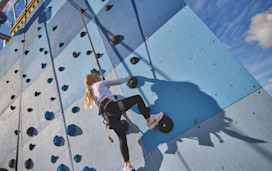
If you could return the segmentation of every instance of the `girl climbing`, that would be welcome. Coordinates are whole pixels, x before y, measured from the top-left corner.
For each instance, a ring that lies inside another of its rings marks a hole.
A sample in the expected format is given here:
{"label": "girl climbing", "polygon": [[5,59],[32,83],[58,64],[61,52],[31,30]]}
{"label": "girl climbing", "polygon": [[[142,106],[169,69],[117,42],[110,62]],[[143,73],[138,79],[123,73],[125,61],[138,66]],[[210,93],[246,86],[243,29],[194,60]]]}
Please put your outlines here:
{"label": "girl climbing", "polygon": [[98,108],[100,113],[113,129],[119,138],[120,144],[120,149],[125,162],[124,171],[128,171],[135,170],[132,166],[129,160],[129,153],[127,143],[126,133],[127,129],[127,124],[123,124],[125,123],[120,120],[122,114],[136,104],[137,104],[138,108],[140,112],[147,121],[147,125],[149,129],[153,129],[156,125],[163,117],[163,112],[155,115],[150,115],[150,108],[146,107],[146,106],[141,96],[139,95],[132,96],[119,101],[116,101],[113,95],[110,90],[110,86],[119,85],[133,77],[130,75],[126,77],[114,80],[102,80],[96,73],[91,73],[86,76],[84,81],[86,86],[85,99],[85,108],[89,107],[92,109],[94,103]]}

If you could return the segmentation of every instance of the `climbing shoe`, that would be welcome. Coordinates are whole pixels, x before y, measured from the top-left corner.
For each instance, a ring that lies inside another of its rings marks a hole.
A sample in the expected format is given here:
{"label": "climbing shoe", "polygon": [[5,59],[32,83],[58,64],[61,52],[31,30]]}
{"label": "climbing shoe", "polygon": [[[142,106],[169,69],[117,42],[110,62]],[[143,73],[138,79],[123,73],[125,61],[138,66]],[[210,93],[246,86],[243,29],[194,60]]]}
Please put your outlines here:
{"label": "climbing shoe", "polygon": [[150,130],[154,128],[158,122],[162,119],[163,115],[163,112],[159,112],[161,113],[155,115],[151,115],[150,118],[149,123],[147,123],[147,127],[148,126]]}
{"label": "climbing shoe", "polygon": [[131,164],[129,164],[129,165],[124,167],[123,171],[135,171],[135,170]]}

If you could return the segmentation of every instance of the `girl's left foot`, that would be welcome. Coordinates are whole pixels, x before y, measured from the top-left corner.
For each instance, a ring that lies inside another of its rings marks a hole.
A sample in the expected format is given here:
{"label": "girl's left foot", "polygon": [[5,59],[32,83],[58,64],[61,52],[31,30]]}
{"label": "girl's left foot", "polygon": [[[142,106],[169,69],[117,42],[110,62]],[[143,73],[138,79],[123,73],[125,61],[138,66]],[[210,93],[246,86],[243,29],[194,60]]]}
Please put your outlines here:
{"label": "girl's left foot", "polygon": [[123,171],[135,171],[135,170],[131,164],[129,164],[129,165],[124,167]]}

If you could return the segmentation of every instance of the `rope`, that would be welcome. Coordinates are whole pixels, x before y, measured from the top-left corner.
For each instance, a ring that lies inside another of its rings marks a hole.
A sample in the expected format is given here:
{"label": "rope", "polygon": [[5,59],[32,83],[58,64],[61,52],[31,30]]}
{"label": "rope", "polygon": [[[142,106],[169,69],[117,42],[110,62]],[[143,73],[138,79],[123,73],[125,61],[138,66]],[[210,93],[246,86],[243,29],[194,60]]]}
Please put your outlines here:
{"label": "rope", "polygon": [[79,5],[78,0],[76,0],[78,9],[80,13],[82,20],[88,36],[88,38],[90,42],[92,49],[93,50],[96,61],[99,68],[99,70],[103,80],[105,80],[105,78],[102,71],[100,64],[98,60],[98,58],[93,45],[91,38],[86,25],[84,18],[82,14],[82,11]]}

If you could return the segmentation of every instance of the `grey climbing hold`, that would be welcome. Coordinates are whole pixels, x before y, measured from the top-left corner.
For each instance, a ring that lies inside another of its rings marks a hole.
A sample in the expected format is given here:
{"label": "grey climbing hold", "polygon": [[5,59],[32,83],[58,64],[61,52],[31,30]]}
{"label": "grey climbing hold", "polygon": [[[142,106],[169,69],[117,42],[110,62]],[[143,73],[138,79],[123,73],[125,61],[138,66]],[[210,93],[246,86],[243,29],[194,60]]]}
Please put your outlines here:
{"label": "grey climbing hold", "polygon": [[32,112],[34,110],[32,108],[28,108],[27,110],[28,112]]}
{"label": "grey climbing hold", "polygon": [[52,163],[56,163],[56,161],[57,161],[59,157],[57,156],[51,155],[51,161]]}
{"label": "grey climbing hold", "polygon": [[33,150],[36,145],[34,144],[29,144],[29,149],[32,150]]}
{"label": "grey climbing hold", "polygon": [[76,58],[78,57],[78,54],[75,52],[73,52],[73,57]]}
{"label": "grey climbing hold", "polygon": [[53,81],[53,78],[48,78],[47,82],[50,83]]}
{"label": "grey climbing hold", "polygon": [[15,168],[16,164],[16,160],[15,159],[11,159],[9,162],[9,164],[8,164],[10,168]]}
{"label": "grey climbing hold", "polygon": [[26,56],[29,52],[27,49],[25,52],[25,54]]}
{"label": "grey climbing hold", "polygon": [[134,64],[138,63],[139,59],[140,58],[134,57],[133,56],[130,60],[131,63]]}
{"label": "grey climbing hold", "polygon": [[41,53],[44,49],[45,48],[40,48],[39,50]]}
{"label": "grey climbing hold", "polygon": [[12,106],[10,107],[12,111],[13,110],[17,107],[15,106]]}
{"label": "grey climbing hold", "polygon": [[37,92],[37,90],[34,94],[35,96],[39,96],[41,93],[42,92]]}
{"label": "grey climbing hold", "polygon": [[25,161],[25,168],[30,169],[33,163],[31,159],[29,157],[29,159]]}
{"label": "grey climbing hold", "polygon": [[64,91],[66,91],[67,90],[69,86],[67,85],[63,85],[61,89]]}
{"label": "grey climbing hold", "polygon": [[60,44],[59,42],[59,47],[61,47],[65,44],[62,42]]}
{"label": "grey climbing hold", "polygon": [[130,88],[136,88],[138,84],[138,79],[136,77],[132,77],[131,79],[126,82],[127,86]]}
{"label": "grey climbing hold", "polygon": [[41,65],[43,70],[47,65],[46,63],[42,63]]}
{"label": "grey climbing hold", "polygon": [[26,81],[28,84],[31,80],[32,79],[26,79]]}
{"label": "grey climbing hold", "polygon": [[113,5],[106,5],[105,10],[108,11],[112,8]]}
{"label": "grey climbing hold", "polygon": [[80,37],[84,37],[86,33],[85,32],[81,32],[80,35]]}
{"label": "grey climbing hold", "polygon": [[89,49],[86,53],[86,55],[90,55],[92,51],[90,50]]}
{"label": "grey climbing hold", "polygon": [[59,70],[61,72],[65,70],[65,67],[59,67],[58,71]]}
{"label": "grey climbing hold", "polygon": [[75,155],[74,157],[74,161],[77,163],[79,163],[81,161],[82,157],[81,155]]}
{"label": "grey climbing hold", "polygon": [[15,95],[13,95],[12,94],[11,99],[14,99],[15,97]]}
{"label": "grey climbing hold", "polygon": [[120,35],[113,35],[111,38],[110,43],[113,47],[114,46],[118,44],[120,40]]}

